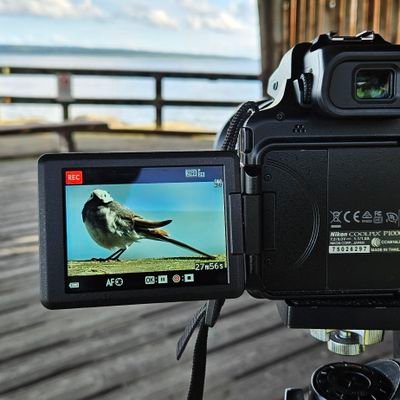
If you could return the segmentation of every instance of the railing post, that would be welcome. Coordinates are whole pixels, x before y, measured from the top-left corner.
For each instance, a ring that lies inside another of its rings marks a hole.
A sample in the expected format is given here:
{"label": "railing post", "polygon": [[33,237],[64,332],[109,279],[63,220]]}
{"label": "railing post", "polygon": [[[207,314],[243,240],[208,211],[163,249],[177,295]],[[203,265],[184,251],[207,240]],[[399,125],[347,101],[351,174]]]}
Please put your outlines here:
{"label": "railing post", "polygon": [[156,106],[156,129],[161,129],[162,127],[162,105],[163,101],[162,94],[162,76],[158,74],[156,75],[155,76],[155,80],[156,88],[155,86],[156,92],[155,100]]}
{"label": "railing post", "polygon": [[73,152],[77,151],[77,148],[73,137],[74,133],[72,130],[66,129],[61,129],[57,132],[59,136],[59,144],[60,152]]}
{"label": "railing post", "polygon": [[62,103],[63,115],[63,119],[64,121],[68,121],[69,119],[69,104],[67,103]]}
{"label": "railing post", "polygon": [[72,74],[67,72],[66,72],[56,74],[57,80],[58,95],[57,96],[58,102],[60,102],[62,106],[63,112],[63,117],[64,121],[69,119],[68,109],[69,107],[69,103],[72,99],[72,87],[71,83],[72,79]]}

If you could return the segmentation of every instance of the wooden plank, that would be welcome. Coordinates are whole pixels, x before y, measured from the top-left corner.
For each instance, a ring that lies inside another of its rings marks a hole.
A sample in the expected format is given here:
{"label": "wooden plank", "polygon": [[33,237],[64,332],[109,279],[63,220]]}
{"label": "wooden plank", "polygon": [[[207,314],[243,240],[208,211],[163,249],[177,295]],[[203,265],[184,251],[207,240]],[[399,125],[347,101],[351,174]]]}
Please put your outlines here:
{"label": "wooden plank", "polygon": [[[21,254],[16,257],[12,255],[8,256],[4,256],[0,258],[0,263],[1,269],[6,270],[13,270],[19,268],[23,268],[29,265],[34,265],[38,266],[38,254],[36,253],[34,254]],[[38,272],[38,268],[35,269],[36,275]]]}
{"label": "wooden plank", "polygon": [[[206,392],[219,387],[229,387],[235,374],[241,373],[255,364],[268,362],[273,363],[282,356],[290,354],[297,349],[308,345],[313,341],[305,331],[291,331],[285,328],[281,328],[252,338],[248,340],[232,344],[220,351],[213,351],[211,346],[208,358]],[[118,399],[125,400],[134,392],[136,396],[142,400],[176,398],[183,399],[187,390],[190,374],[190,358],[186,365],[177,365],[157,374],[157,381],[152,380],[150,375],[142,378],[133,386],[127,386],[115,393]],[[102,397],[98,396],[98,400],[112,400],[112,392]],[[218,331],[216,331],[210,338],[218,337]],[[277,381],[283,378],[276,376]],[[269,399],[268,394],[264,397]],[[286,344],[281,346],[282,342]]]}
{"label": "wooden plank", "polygon": [[[393,0],[386,0],[385,17],[385,23],[383,35],[385,39],[391,41],[393,40],[392,35],[394,24],[393,18],[394,14]],[[396,28],[399,29],[399,27]]]}
{"label": "wooden plank", "polygon": [[[35,382],[42,378],[53,376],[61,372],[85,366],[99,360],[108,359],[113,355],[119,355],[127,351],[143,346],[147,343],[158,341],[162,343],[163,337],[169,337],[176,328],[177,320],[180,327],[180,334],[187,312],[187,308],[175,308],[167,310],[164,306],[163,313],[153,319],[154,328],[149,333],[146,321],[139,322],[132,317],[124,329],[111,326],[87,337],[82,337],[61,346],[45,349],[39,352],[2,363],[0,367],[0,392],[6,392],[21,385],[25,385],[30,382]],[[159,318],[163,315],[167,318]]]}
{"label": "wooden plank", "polygon": [[290,6],[289,1],[284,1],[282,4],[282,16],[281,14],[282,22],[282,35],[281,54],[283,54],[290,48],[289,39],[289,28],[290,30],[289,12]]}
{"label": "wooden plank", "polygon": [[[158,315],[153,312],[158,311],[164,318],[156,317],[156,325],[159,327],[166,323],[171,323],[175,324],[175,330],[179,331],[183,330],[184,325],[196,308],[197,303],[193,303],[163,304],[159,304],[136,306],[116,307],[105,307],[94,309],[85,309],[46,311],[47,314],[54,314],[54,319],[53,317],[45,319],[40,327],[35,327],[23,330],[11,336],[4,335],[0,340],[0,360],[4,361],[40,349],[55,345],[58,343],[95,332],[100,326],[103,331],[106,327],[115,328],[122,324],[126,326],[127,322],[140,318],[144,320],[147,313],[153,311],[152,315]],[[242,307],[247,308],[247,303],[238,301],[231,305],[228,310],[232,307],[236,310]],[[63,321],[68,321],[67,325],[63,327],[62,332],[60,332],[60,323],[63,324]],[[170,321],[163,319],[169,315]],[[164,311],[169,309],[170,312]],[[176,317],[172,318],[176,313]],[[150,328],[146,325],[146,329]]]}
{"label": "wooden plank", "polygon": [[38,226],[38,225],[37,221],[23,221],[15,224],[11,224],[7,226],[7,234],[10,235],[18,235],[23,229],[24,233],[24,234],[28,234],[32,233],[37,232]]}
{"label": "wooden plank", "polygon": [[39,133],[49,132],[74,131],[84,131],[88,130],[91,131],[95,131],[104,129],[108,129],[108,125],[104,122],[100,121],[66,121],[59,123],[45,123],[35,124],[13,125],[6,125],[0,126],[0,136],[10,135],[14,135],[19,134],[19,135]]}
{"label": "wooden plank", "polygon": [[297,11],[297,0],[290,0],[290,12],[289,19],[290,17],[289,34],[289,43],[290,47],[293,47],[297,42],[297,16],[298,18]]}
{"label": "wooden plank", "polygon": [[[26,335],[30,335],[30,330],[34,325],[43,324],[51,321],[58,320],[57,323],[62,324],[65,320],[74,319],[79,315],[76,310],[53,311],[44,309],[37,301],[27,306],[11,312],[2,314],[1,319],[4,324],[0,328],[0,336],[4,338],[12,332],[25,330]],[[162,314],[186,313],[190,314],[191,311],[195,305],[188,303],[172,303],[161,305],[149,305],[137,306],[132,314],[132,318],[138,318],[144,321],[144,316],[155,314],[156,311]],[[125,318],[125,323],[128,325],[131,318],[127,318],[122,315],[120,316]],[[111,329],[106,322],[102,329],[102,331],[108,328]],[[10,356],[13,359],[20,356],[18,354]],[[71,336],[69,342],[73,343],[74,337]],[[87,310],[82,313],[83,318],[87,312],[91,312]],[[183,322],[178,328],[183,330]],[[95,313],[99,311],[95,310],[91,311]],[[32,347],[32,351],[36,350]],[[29,354],[32,352],[29,349]]]}
{"label": "wooden plank", "polygon": [[297,42],[302,42],[306,41],[306,37],[307,17],[307,5],[306,0],[297,0],[299,1],[298,8],[298,33]]}
{"label": "wooden plank", "polygon": [[370,5],[370,0],[366,1],[362,1],[361,3],[362,7],[360,22],[362,26],[358,28],[361,32],[363,30],[367,30],[371,29],[370,18],[369,19]]}
{"label": "wooden plank", "polygon": [[[17,241],[15,244],[18,244],[18,237],[24,237],[33,235],[37,234],[38,226],[38,222],[36,218],[37,217],[36,213],[29,215],[19,215],[14,218],[10,217],[5,219],[1,227],[1,234],[5,235],[6,240]],[[11,234],[14,233],[20,233],[16,236]]]}
{"label": "wooden plank", "polygon": [[[118,384],[125,384],[131,380],[136,381],[136,385],[140,385],[144,379],[154,380],[155,373],[163,375],[168,370],[173,371],[175,376],[182,368],[189,369],[187,364],[191,363],[189,353],[182,364],[177,364],[174,358],[176,336],[165,336],[164,332],[157,332],[157,324],[149,333],[147,325],[145,325],[132,330],[132,343],[137,342],[136,334],[140,341],[147,337],[155,339],[146,344],[141,342],[131,349],[127,349],[111,358],[95,362],[95,369],[91,364],[66,372],[61,377],[57,375],[41,381],[26,388],[6,395],[8,399],[23,398],[27,400],[40,398],[41,400],[54,399],[82,399],[90,395],[96,395]],[[263,331],[267,332],[267,328],[280,323],[274,305],[270,303],[269,307],[255,309],[242,314],[221,319],[217,333],[210,338],[210,350],[221,348],[220,353],[231,353],[228,348],[229,342],[238,342],[236,346],[251,333],[254,333],[255,326],[264,326]],[[164,326],[169,323],[170,318],[165,318],[163,322]],[[157,338],[165,337],[164,341]],[[138,398],[143,398],[138,394]]]}
{"label": "wooden plank", "polygon": [[3,248],[25,245],[29,244],[30,245],[36,245],[38,244],[38,240],[39,238],[37,233],[33,234],[27,234],[29,235],[24,234],[17,237],[13,237],[6,239],[0,243],[0,249]]}
{"label": "wooden plank", "polygon": [[400,43],[400,10],[400,6],[398,3],[397,6],[397,11],[396,16],[397,26],[395,43]]}
{"label": "wooden plank", "polygon": [[358,8],[358,0],[351,0],[350,7],[349,23],[350,25],[349,30],[349,34],[351,35],[355,35],[357,32],[357,28]]}
{"label": "wooden plank", "polygon": [[326,31],[325,27],[326,19],[326,4],[325,0],[318,0],[318,12],[317,29],[319,33],[322,33]]}
{"label": "wooden plank", "polygon": [[8,312],[11,310],[19,309],[33,303],[39,303],[39,293],[38,289],[37,284],[32,287],[24,287],[22,291],[10,294],[8,293],[4,295],[0,296],[0,314],[5,314],[3,313]]}
{"label": "wooden plank", "polygon": [[[155,324],[155,328],[150,333],[146,328],[146,323],[140,323],[140,314],[155,307],[146,307],[140,311],[140,306],[124,320],[124,324],[104,326],[93,334],[87,333],[60,345],[41,349],[31,354],[2,362],[0,366],[0,394],[38,380],[77,368],[105,358],[117,355],[160,339],[167,334],[170,326],[174,327],[173,317],[167,320],[159,319]],[[165,306],[161,308],[167,316],[172,317],[179,315],[183,311],[187,312],[187,308],[175,307],[169,310]]]}
{"label": "wooden plank", "polygon": [[[100,141],[97,135],[88,133],[84,134],[77,132],[74,136],[80,151],[130,151],[169,150],[173,151],[182,150],[200,150],[211,149],[213,145],[213,138],[210,136],[202,136],[195,139],[192,137],[167,137],[160,135],[139,135],[131,136],[115,134],[114,133],[102,136]],[[19,138],[12,137],[0,139],[0,156],[11,158],[15,158],[15,154],[21,154],[25,157],[33,157],[48,152],[57,151],[58,145],[51,136],[41,137],[24,136]],[[227,110],[227,119],[234,110],[233,110]],[[36,171],[36,167],[33,163],[33,170]]]}
{"label": "wooden plank", "polygon": [[307,35],[306,40],[310,41],[314,39],[318,34],[317,29],[316,30],[317,25],[316,20],[317,0],[309,0],[308,22],[307,25]]}
{"label": "wooden plank", "polygon": [[338,0],[338,11],[337,16],[338,20],[337,23],[338,29],[338,33],[341,35],[347,33],[347,20],[346,9],[347,1],[345,0]]}
{"label": "wooden plank", "polygon": [[29,213],[29,212],[25,214],[22,210],[21,213],[17,213],[13,218],[12,214],[9,215],[4,217],[4,222],[2,225],[1,230],[3,231],[7,231],[8,233],[8,228],[10,228],[14,226],[14,225],[20,227],[22,232],[26,227],[27,226],[37,222],[36,218],[37,216],[36,212]]}
{"label": "wooden plank", "polygon": [[25,275],[23,279],[8,279],[0,281],[0,297],[11,292],[21,291],[21,289],[32,286],[33,287],[38,287],[38,271],[35,271],[31,274]]}
{"label": "wooden plank", "polygon": [[380,16],[381,10],[381,0],[374,0],[373,7],[373,15],[372,28],[375,32],[379,32],[380,30],[380,22],[381,14]]}

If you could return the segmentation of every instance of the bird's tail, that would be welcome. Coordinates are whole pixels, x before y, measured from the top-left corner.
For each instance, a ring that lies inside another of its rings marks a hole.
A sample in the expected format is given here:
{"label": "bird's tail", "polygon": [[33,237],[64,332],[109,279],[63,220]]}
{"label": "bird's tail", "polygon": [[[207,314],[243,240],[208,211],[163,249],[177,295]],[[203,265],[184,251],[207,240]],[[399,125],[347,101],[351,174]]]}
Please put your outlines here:
{"label": "bird's tail", "polygon": [[162,227],[171,223],[172,221],[173,220],[154,221],[142,219],[137,218],[136,220],[135,218],[135,227],[139,229],[149,229]]}
{"label": "bird's tail", "polygon": [[161,230],[155,230],[151,231],[146,231],[146,236],[150,239],[165,241],[183,248],[190,250],[203,256],[207,258],[208,259],[215,259],[216,257],[207,253],[206,253],[187,244],[177,240],[168,237],[166,232]]}
{"label": "bird's tail", "polygon": [[204,252],[189,245],[174,239],[167,237],[163,237],[162,241],[163,240],[176,245],[183,248],[190,250],[203,256],[209,259],[215,259],[216,257],[207,253]]}

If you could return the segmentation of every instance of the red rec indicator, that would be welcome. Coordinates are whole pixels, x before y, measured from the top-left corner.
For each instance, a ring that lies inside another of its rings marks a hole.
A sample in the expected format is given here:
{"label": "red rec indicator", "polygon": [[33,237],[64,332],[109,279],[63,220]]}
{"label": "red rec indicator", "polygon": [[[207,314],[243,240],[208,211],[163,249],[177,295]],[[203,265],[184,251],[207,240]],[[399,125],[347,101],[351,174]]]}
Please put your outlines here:
{"label": "red rec indicator", "polygon": [[65,171],[65,184],[68,185],[79,185],[83,184],[83,171],[81,170],[77,170],[73,171]]}

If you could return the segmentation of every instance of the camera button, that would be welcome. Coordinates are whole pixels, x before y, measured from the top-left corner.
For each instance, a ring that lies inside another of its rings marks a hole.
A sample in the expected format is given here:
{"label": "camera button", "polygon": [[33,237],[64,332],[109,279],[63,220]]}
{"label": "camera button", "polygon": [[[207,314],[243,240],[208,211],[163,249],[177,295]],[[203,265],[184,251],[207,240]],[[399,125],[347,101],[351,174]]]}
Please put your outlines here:
{"label": "camera button", "polygon": [[245,153],[249,153],[252,149],[253,145],[253,137],[252,132],[250,129],[246,128],[242,128],[241,131],[241,151]]}

